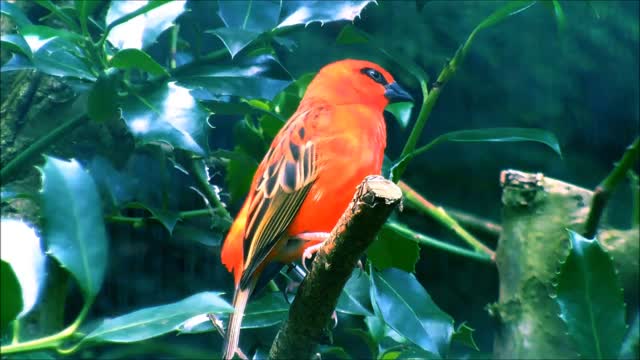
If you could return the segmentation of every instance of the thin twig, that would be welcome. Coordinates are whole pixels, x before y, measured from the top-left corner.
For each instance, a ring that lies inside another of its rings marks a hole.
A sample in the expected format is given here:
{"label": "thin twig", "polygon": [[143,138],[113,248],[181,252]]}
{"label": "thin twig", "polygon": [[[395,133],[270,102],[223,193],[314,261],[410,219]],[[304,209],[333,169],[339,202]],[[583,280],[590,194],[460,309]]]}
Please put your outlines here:
{"label": "thin twig", "polygon": [[596,234],[600,220],[605,208],[609,197],[618,184],[637,161],[640,150],[640,137],[636,137],[632,144],[627,148],[621,160],[617,163],[609,174],[596,188],[592,199],[591,208],[585,225],[584,236],[587,238],[593,238]]}
{"label": "thin twig", "polygon": [[491,259],[495,259],[495,252],[481,242],[466,230],[442,208],[438,207],[431,203],[402,181],[398,184],[404,193],[406,202],[414,206],[452,231],[471,246],[477,251],[487,254]]}

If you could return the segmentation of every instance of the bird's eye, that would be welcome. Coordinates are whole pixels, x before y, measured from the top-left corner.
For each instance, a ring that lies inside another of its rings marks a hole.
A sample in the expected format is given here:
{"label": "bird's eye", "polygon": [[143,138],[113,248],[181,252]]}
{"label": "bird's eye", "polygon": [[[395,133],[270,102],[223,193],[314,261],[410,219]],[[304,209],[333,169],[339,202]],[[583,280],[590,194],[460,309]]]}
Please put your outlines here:
{"label": "bird's eye", "polygon": [[387,82],[383,75],[378,71],[374,69],[370,68],[365,68],[361,70],[361,72],[369,77],[374,80],[374,81],[383,85],[387,85]]}

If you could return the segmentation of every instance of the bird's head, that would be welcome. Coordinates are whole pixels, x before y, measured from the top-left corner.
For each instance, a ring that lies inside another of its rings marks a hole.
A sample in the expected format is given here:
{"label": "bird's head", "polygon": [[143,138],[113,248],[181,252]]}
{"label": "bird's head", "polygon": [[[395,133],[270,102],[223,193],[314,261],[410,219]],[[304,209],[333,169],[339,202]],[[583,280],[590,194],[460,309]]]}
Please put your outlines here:
{"label": "bird's head", "polygon": [[376,107],[382,111],[388,103],[402,101],[413,101],[411,95],[396,83],[390,73],[378,65],[369,61],[346,59],[331,63],[322,68],[309,85],[304,99],[319,98],[337,105],[344,104],[364,104]]}

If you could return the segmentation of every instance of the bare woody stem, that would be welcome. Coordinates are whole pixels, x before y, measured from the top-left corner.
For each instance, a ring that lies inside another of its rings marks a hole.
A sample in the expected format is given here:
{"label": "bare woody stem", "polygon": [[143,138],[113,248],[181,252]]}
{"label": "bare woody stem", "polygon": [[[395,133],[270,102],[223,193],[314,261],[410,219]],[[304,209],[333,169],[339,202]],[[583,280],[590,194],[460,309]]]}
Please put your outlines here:
{"label": "bare woody stem", "polygon": [[356,191],[354,198],[331,233],[329,238],[317,254],[310,271],[300,286],[289,312],[289,316],[280,329],[271,347],[269,359],[310,359],[317,344],[324,338],[340,294],[360,256],[374,240],[376,235],[394,208],[400,203],[402,196],[401,190],[393,183],[379,176],[368,176]]}
{"label": "bare woody stem", "polygon": [[611,193],[619,183],[638,160],[640,149],[640,137],[636,137],[634,141],[626,150],[621,160],[615,166],[611,172],[595,189],[590,211],[585,225],[584,236],[587,238],[593,238],[596,234],[600,220],[604,211],[606,204]]}

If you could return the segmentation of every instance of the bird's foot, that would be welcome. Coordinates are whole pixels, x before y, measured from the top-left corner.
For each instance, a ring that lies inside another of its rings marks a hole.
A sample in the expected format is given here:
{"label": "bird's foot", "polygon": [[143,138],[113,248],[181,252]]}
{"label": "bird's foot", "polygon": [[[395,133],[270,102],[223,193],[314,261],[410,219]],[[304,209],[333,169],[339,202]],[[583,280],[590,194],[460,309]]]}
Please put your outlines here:
{"label": "bird's foot", "polygon": [[299,239],[306,242],[314,243],[316,244],[306,247],[303,253],[301,260],[303,268],[308,272],[309,270],[306,265],[306,260],[311,258],[324,244],[329,237],[329,233],[325,232],[309,232],[307,233],[303,233],[295,236],[295,238]]}

